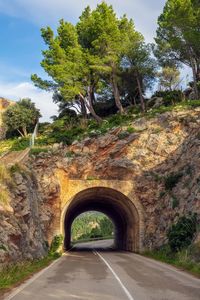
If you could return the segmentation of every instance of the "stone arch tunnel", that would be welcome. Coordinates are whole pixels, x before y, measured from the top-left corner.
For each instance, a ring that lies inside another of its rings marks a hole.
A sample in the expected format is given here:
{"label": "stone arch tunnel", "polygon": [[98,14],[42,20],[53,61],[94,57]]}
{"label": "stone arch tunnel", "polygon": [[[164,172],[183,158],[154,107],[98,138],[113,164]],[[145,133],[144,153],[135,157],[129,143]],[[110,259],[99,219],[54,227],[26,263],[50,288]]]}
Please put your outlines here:
{"label": "stone arch tunnel", "polygon": [[64,249],[66,250],[70,248],[71,236],[71,227],[73,222],[77,216],[84,212],[93,210],[101,212],[105,214],[113,221],[115,228],[115,249],[130,251],[134,252],[138,252],[142,250],[142,232],[143,228],[142,223],[141,212],[131,200],[126,195],[119,191],[115,189],[108,187],[99,186],[93,187],[86,188],[77,193],[68,201],[63,210],[61,221],[62,231],[64,235]]}

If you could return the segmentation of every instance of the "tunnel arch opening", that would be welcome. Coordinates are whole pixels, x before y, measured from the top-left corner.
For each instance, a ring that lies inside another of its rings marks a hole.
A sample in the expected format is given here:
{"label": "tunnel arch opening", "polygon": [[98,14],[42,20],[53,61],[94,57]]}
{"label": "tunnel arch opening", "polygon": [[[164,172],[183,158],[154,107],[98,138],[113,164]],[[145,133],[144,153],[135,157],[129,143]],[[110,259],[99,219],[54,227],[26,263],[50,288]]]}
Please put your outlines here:
{"label": "tunnel arch opening", "polygon": [[74,196],[65,207],[63,211],[62,224],[62,231],[64,235],[64,249],[66,250],[70,249],[71,245],[71,227],[74,220],[81,214],[88,211],[97,211],[101,212],[106,215],[111,219],[115,226],[115,239],[114,243],[116,249],[129,251],[136,252],[140,251],[140,218],[138,210],[132,201],[126,196],[120,192],[111,188],[103,187],[92,187],[81,191]]}
{"label": "tunnel arch opening", "polygon": [[107,215],[99,211],[89,211],[82,213],[76,217],[72,223],[71,230],[71,242],[74,246],[77,244],[86,242],[92,242],[96,243],[98,248],[99,243],[97,242],[100,241],[100,245],[102,244],[101,240],[111,240],[106,244],[110,245],[109,247],[113,246],[113,245],[112,241],[116,238],[115,237],[116,226],[111,218]]}

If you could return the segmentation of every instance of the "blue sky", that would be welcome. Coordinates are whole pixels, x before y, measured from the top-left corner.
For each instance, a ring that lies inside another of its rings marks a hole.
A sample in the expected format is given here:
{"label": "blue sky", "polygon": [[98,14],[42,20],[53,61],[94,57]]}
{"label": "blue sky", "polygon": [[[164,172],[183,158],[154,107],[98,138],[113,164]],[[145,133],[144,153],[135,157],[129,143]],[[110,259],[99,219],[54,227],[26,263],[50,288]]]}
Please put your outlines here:
{"label": "blue sky", "polygon": [[[93,7],[101,1],[95,0],[76,0],[72,1],[66,0],[0,0],[0,96],[6,97],[17,101],[20,97],[30,97],[41,110],[43,116],[43,120],[48,120],[50,116],[55,114],[57,110],[56,105],[52,102],[51,95],[34,87],[30,80],[30,74],[35,73],[44,76],[43,71],[40,66],[40,62],[42,58],[41,52],[44,46],[40,33],[40,28],[49,25],[55,29],[59,19],[63,18],[74,23],[76,22],[84,7],[89,4]],[[152,42],[155,34],[157,18],[161,12],[166,0],[109,0],[108,3],[112,4],[115,10],[119,16],[125,13],[135,21],[136,29],[144,35],[147,42]]]}

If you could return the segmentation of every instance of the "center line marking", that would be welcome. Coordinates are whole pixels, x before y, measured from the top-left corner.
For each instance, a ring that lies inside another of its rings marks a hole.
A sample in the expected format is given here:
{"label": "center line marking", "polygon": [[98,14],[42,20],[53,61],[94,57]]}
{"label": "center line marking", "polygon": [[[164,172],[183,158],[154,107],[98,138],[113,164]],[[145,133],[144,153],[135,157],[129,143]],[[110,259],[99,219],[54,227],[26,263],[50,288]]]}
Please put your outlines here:
{"label": "center line marking", "polygon": [[118,276],[107,261],[104,258],[101,254],[96,251],[93,251],[94,255],[96,253],[106,265],[114,276],[118,282],[125,293],[128,299],[131,300],[135,300],[132,296],[128,290],[124,285]]}

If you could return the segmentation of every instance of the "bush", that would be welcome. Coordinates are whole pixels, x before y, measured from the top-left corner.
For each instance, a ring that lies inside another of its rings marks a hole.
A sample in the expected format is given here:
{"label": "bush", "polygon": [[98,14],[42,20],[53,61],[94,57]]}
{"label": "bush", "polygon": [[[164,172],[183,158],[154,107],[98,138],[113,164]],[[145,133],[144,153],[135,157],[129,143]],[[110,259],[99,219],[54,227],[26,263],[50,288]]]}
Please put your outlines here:
{"label": "bush", "polygon": [[123,131],[118,134],[118,138],[121,140],[126,138],[131,134],[127,131]]}
{"label": "bush", "polygon": [[174,209],[178,207],[179,205],[179,200],[175,197],[173,197],[172,200],[172,208]]}
{"label": "bush", "polygon": [[180,179],[183,175],[184,174],[180,173],[175,174],[173,173],[171,174],[165,178],[165,186],[166,190],[171,190],[176,186]]}
{"label": "bush", "polygon": [[62,143],[67,145],[71,145],[73,142],[75,140],[85,132],[85,131],[83,128],[79,127],[75,127],[68,130],[61,130],[55,129],[50,133],[48,137],[48,141],[51,143]]}
{"label": "bush", "polygon": [[58,253],[59,250],[62,245],[63,240],[63,236],[61,235],[55,235],[53,239],[50,246],[49,254],[55,256],[55,255],[59,255],[59,251]]}
{"label": "bush", "polygon": [[198,263],[200,263],[200,242],[199,242],[195,244],[194,244],[189,247],[189,255],[191,259],[192,260]]}
{"label": "bush", "polygon": [[49,148],[32,148],[30,151],[30,155],[35,155],[36,156],[40,154],[41,153],[47,153],[49,150]]}
{"label": "bush", "polygon": [[172,225],[167,234],[168,239],[170,247],[172,251],[176,252],[191,245],[192,241],[197,230],[197,218],[196,214],[190,217],[186,217],[184,216],[180,218],[176,224]]}
{"label": "bush", "polygon": [[184,99],[184,95],[183,95],[182,91],[178,90],[173,90],[175,91],[158,91],[152,96],[155,97],[159,97],[163,98],[164,105],[167,106],[173,105],[180,102]]}

